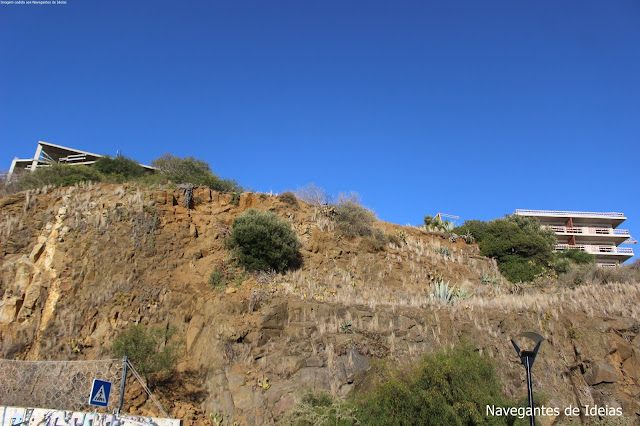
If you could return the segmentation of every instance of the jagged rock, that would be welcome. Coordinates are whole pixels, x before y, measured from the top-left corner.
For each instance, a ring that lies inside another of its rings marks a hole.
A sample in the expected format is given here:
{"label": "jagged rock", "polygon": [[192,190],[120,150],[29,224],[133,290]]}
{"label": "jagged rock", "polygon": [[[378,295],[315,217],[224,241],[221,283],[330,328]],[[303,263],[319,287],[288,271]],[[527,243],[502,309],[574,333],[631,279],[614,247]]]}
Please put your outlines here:
{"label": "jagged rock", "polygon": [[632,378],[637,382],[640,381],[640,350],[634,348],[631,356],[627,359],[626,359],[622,365],[622,368],[625,374]]}
{"label": "jagged rock", "polygon": [[40,257],[44,251],[47,239],[46,237],[40,236],[38,239],[38,241],[32,250],[29,256],[29,260],[33,263],[37,262],[37,261]]}
{"label": "jagged rock", "polygon": [[3,300],[0,300],[0,324],[10,324],[16,319],[17,315],[18,303],[22,300],[17,297],[11,297],[5,296]]}
{"label": "jagged rock", "polygon": [[324,366],[324,362],[320,357],[316,356],[312,356],[306,359],[306,367],[322,367]]}
{"label": "jagged rock", "polygon": [[249,208],[254,207],[255,203],[255,198],[253,193],[245,192],[246,193],[241,193],[239,199],[238,206],[241,210],[245,210]]}
{"label": "jagged rock", "polygon": [[25,193],[17,193],[5,197],[1,199],[0,200],[0,208],[4,208],[13,205],[20,203],[25,201],[26,195]]}
{"label": "jagged rock", "polygon": [[153,194],[153,198],[152,199],[159,205],[166,205],[168,196],[167,197],[167,192],[157,192]]}
{"label": "jagged rock", "polygon": [[611,353],[617,353],[620,357],[622,361],[626,360],[631,356],[633,352],[633,348],[629,342],[623,338],[615,334],[612,334],[611,339],[611,349],[612,347]]}
{"label": "jagged rock", "polygon": [[262,321],[261,328],[266,329],[275,329],[282,330],[284,327],[284,323],[287,317],[287,302],[281,302],[276,304],[269,307],[269,308],[265,313]]}
{"label": "jagged rock", "polygon": [[30,284],[25,294],[24,299],[20,311],[18,312],[17,319],[21,320],[29,317],[32,313],[36,302],[40,296],[41,291],[41,287],[40,282]]}
{"label": "jagged rock", "polygon": [[585,373],[584,377],[587,384],[592,386],[601,383],[614,383],[620,381],[620,376],[618,372],[614,366],[605,361],[594,361],[589,369]]}
{"label": "jagged rock", "polygon": [[193,317],[190,322],[185,336],[186,340],[186,347],[187,351],[190,351],[200,334],[202,329],[204,325],[204,317],[198,314]]}

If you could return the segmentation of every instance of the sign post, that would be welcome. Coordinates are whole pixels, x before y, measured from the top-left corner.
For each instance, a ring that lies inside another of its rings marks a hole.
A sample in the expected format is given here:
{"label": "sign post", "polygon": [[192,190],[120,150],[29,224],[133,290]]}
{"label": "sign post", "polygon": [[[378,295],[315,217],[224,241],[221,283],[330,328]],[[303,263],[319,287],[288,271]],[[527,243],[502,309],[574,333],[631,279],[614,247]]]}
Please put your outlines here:
{"label": "sign post", "polygon": [[116,414],[119,414],[122,409],[123,405],[126,382],[127,370],[128,361],[128,357],[125,355],[123,358],[123,370],[121,384],[120,393],[119,404],[117,409]]}
{"label": "sign post", "polygon": [[91,391],[89,400],[89,404],[101,407],[107,407],[112,384],[111,382],[95,379],[94,378]]}

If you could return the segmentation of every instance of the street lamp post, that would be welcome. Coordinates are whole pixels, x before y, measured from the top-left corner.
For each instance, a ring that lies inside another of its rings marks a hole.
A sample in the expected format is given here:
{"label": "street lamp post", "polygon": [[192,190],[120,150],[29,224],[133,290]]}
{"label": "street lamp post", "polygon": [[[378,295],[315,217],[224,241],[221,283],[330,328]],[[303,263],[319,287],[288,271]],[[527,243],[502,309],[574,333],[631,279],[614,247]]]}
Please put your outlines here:
{"label": "street lamp post", "polygon": [[518,334],[514,339],[524,337],[532,340],[535,344],[534,350],[529,351],[520,349],[513,339],[510,339],[522,363],[526,370],[527,378],[528,399],[531,412],[530,419],[530,425],[535,426],[534,406],[532,384],[531,373],[531,369],[541,344],[545,339],[537,333],[529,332]]}

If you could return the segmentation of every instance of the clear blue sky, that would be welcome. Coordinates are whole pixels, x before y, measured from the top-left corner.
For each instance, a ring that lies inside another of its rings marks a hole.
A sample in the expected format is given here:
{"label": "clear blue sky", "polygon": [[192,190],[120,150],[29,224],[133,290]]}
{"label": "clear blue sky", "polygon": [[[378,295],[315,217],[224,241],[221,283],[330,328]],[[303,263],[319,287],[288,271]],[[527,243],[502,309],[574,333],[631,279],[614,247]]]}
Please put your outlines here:
{"label": "clear blue sky", "polygon": [[492,219],[521,208],[621,211],[630,219],[622,226],[640,239],[639,163],[640,109],[640,4],[637,0],[509,1],[266,1],[68,0],[67,5],[0,5],[0,158],[7,170],[13,157],[32,157],[38,139],[111,156],[118,151],[145,164],[167,152],[181,156],[193,155],[209,162],[214,172],[258,191],[284,191],[313,182],[333,193],[356,190],[383,221],[419,224],[425,214],[450,213],[465,219]]}

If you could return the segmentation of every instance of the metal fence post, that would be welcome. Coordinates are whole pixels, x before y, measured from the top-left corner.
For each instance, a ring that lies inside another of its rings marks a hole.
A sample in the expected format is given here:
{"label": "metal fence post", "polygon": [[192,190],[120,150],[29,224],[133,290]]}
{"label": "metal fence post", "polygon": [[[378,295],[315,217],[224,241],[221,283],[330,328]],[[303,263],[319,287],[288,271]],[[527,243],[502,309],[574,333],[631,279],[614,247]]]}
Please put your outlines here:
{"label": "metal fence post", "polygon": [[123,406],[124,396],[126,384],[127,369],[128,363],[128,357],[125,355],[123,358],[123,370],[121,383],[120,394],[119,403],[118,408],[116,414],[120,414],[120,410],[121,411]]}

